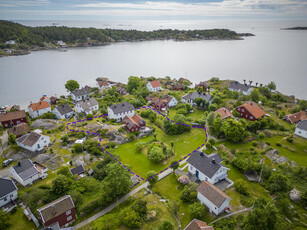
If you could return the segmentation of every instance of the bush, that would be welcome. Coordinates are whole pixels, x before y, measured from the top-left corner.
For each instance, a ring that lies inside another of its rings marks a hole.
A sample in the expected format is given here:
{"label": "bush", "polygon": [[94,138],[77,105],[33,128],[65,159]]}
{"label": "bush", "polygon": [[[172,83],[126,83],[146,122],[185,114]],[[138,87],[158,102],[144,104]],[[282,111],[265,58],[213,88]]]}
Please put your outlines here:
{"label": "bush", "polygon": [[265,138],[265,134],[262,132],[261,131],[258,135],[259,138],[261,139]]}
{"label": "bush", "polygon": [[287,137],[287,139],[286,139],[289,143],[293,143],[293,138],[291,137]]}
{"label": "bush", "polygon": [[129,133],[128,137],[129,141],[133,141],[135,139],[135,135],[133,133]]}
{"label": "bush", "polygon": [[40,116],[41,119],[55,119],[56,118],[55,114],[51,113],[53,112],[49,112],[47,113],[46,113]]}
{"label": "bush", "polygon": [[190,211],[192,218],[201,219],[204,217],[206,211],[204,206],[200,203],[197,202],[193,203],[193,204],[189,206],[190,210]]}
{"label": "bush", "polygon": [[257,146],[259,144],[255,141],[253,141],[252,144],[253,146]]}
{"label": "bush", "polygon": [[239,179],[235,180],[234,186],[236,190],[237,191],[242,194],[245,195],[249,195],[248,189],[248,185],[247,185],[246,181],[245,181],[242,179]]}
{"label": "bush", "polygon": [[148,159],[156,163],[158,163],[162,162],[165,158],[164,154],[163,153],[161,148],[157,146],[154,146],[150,148],[148,152]]}
{"label": "bush", "polygon": [[180,199],[184,202],[189,203],[193,203],[197,201],[197,192],[196,187],[197,189],[197,184],[195,183],[191,183],[187,185],[186,185],[182,191],[181,194]]}
{"label": "bush", "polygon": [[281,147],[282,147],[282,144],[278,142],[277,141],[276,146]]}
{"label": "bush", "polygon": [[173,230],[174,228],[174,224],[168,220],[164,220],[160,226],[159,225],[158,230]]}
{"label": "bush", "polygon": [[83,145],[79,143],[78,143],[74,145],[73,148],[73,149],[75,153],[79,153],[83,152]]}
{"label": "bush", "polygon": [[153,183],[157,182],[158,178],[158,176],[156,176],[156,172],[155,171],[151,171],[149,172],[148,172],[146,177],[148,180],[150,184],[155,184]]}
{"label": "bush", "polygon": [[86,117],[88,120],[93,119],[93,115],[91,114],[87,114]]}
{"label": "bush", "polygon": [[212,147],[211,143],[207,142],[206,145],[206,149],[211,149]]}

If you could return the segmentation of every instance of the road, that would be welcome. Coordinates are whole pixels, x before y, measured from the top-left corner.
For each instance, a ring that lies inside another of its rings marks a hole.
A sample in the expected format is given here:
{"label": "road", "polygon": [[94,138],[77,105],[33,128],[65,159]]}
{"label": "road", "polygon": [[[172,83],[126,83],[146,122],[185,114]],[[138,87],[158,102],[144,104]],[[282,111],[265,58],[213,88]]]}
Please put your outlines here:
{"label": "road", "polygon": [[[103,210],[89,218],[85,220],[74,226],[76,230],[88,224],[109,212],[117,206],[117,202],[115,202]],[[146,181],[145,183],[141,185],[135,189],[131,191],[127,194],[118,200],[118,204],[120,204],[126,200],[131,196],[132,196],[137,193],[141,190],[149,185],[148,181],[147,183]],[[168,169],[162,173],[158,175],[158,180],[160,180],[167,176],[173,172],[173,169]],[[184,164],[186,161],[186,159],[182,161],[178,164],[180,165]]]}

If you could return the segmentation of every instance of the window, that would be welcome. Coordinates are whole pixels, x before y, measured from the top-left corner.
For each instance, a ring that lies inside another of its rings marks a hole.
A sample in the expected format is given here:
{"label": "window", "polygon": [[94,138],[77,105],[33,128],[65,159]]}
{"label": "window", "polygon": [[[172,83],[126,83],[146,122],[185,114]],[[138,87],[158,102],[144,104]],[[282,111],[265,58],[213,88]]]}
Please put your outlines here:
{"label": "window", "polygon": [[242,107],[242,112],[244,112],[244,109]]}
{"label": "window", "polygon": [[71,210],[69,210],[66,212],[66,216],[67,215],[71,214]]}
{"label": "window", "polygon": [[253,120],[253,116],[250,116],[250,119]]}
{"label": "window", "polygon": [[193,170],[193,166],[190,166],[190,169]]}
{"label": "window", "polygon": [[246,119],[248,116],[249,115],[246,115]]}
{"label": "window", "polygon": [[4,201],[7,201],[7,197],[6,198],[5,196]]}
{"label": "window", "polygon": [[238,108],[238,111],[240,111],[240,108]]}
{"label": "window", "polygon": [[70,221],[72,218],[72,216],[68,216],[70,217],[67,217],[67,221]]}
{"label": "window", "polygon": [[12,199],[13,195],[13,194],[11,194],[10,196]]}
{"label": "window", "polygon": [[243,115],[243,113],[241,113],[241,118]]}

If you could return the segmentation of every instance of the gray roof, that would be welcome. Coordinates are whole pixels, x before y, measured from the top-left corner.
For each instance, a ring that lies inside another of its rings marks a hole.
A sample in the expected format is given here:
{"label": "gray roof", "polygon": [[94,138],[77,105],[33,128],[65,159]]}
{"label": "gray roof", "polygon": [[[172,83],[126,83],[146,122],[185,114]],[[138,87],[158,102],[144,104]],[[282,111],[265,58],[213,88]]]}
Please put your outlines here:
{"label": "gray roof", "polygon": [[85,170],[82,164],[72,169],[70,169],[70,172],[74,175],[79,175],[80,173],[84,173],[85,171]]}
{"label": "gray roof", "polygon": [[204,99],[209,102],[210,101],[212,100],[212,96],[208,94],[195,92],[191,92],[193,93],[190,93],[182,97],[183,99],[187,100],[189,99],[194,100],[196,98],[200,98]]}
{"label": "gray roof", "polygon": [[30,177],[36,174],[38,174],[38,171],[34,166],[31,160],[29,159],[25,159],[21,161],[16,165],[11,167],[13,167],[13,168],[16,172],[22,179],[23,180],[25,180]]}
{"label": "gray roof", "polygon": [[14,182],[10,179],[0,178],[0,198],[5,196],[10,193],[16,190],[17,190],[17,188]]}
{"label": "gray roof", "polygon": [[74,94],[77,98],[79,96],[86,95],[90,94],[90,87],[86,86],[80,89],[76,89],[70,93]]}
{"label": "gray roof", "polygon": [[61,115],[64,115],[68,113],[73,112],[72,108],[71,107],[68,103],[60,105],[59,105],[54,108],[57,109]]}
{"label": "gray roof", "polygon": [[299,122],[296,127],[303,130],[307,131],[307,120],[303,120]]}
{"label": "gray roof", "polygon": [[131,111],[135,109],[133,105],[131,103],[127,102],[122,102],[124,103],[121,103],[109,106],[109,108],[114,112],[112,113],[117,114],[119,113]]}
{"label": "gray roof", "polygon": [[88,98],[77,103],[85,110],[87,110],[94,106],[98,105],[98,103],[96,99],[92,97],[90,98]]}
{"label": "gray roof", "polygon": [[251,88],[253,87],[251,86],[246,84],[242,84],[236,81],[232,81],[234,82],[230,82],[228,88],[232,89],[236,91],[242,91],[246,92]]}
{"label": "gray roof", "polygon": [[[223,165],[221,164],[222,160],[220,156],[217,153],[208,155],[200,151],[196,150],[188,159],[187,162],[190,164],[198,170],[207,176],[207,177],[212,178],[216,173]],[[213,161],[213,160],[215,160],[214,164]]]}
{"label": "gray roof", "polygon": [[30,133],[24,135],[17,139],[16,141],[23,144],[24,145],[31,147],[36,144],[36,143],[39,139],[42,136],[39,134],[34,132],[30,132]]}

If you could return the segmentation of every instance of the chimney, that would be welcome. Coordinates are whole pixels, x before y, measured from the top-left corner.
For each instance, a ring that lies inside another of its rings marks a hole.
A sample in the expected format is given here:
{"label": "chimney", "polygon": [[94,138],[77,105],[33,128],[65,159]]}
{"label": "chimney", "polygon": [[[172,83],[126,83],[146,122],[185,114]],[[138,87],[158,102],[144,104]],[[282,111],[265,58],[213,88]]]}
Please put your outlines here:
{"label": "chimney", "polygon": [[215,158],[212,158],[211,163],[214,164],[216,163]]}
{"label": "chimney", "polygon": [[18,166],[21,166],[20,160],[18,163]]}

